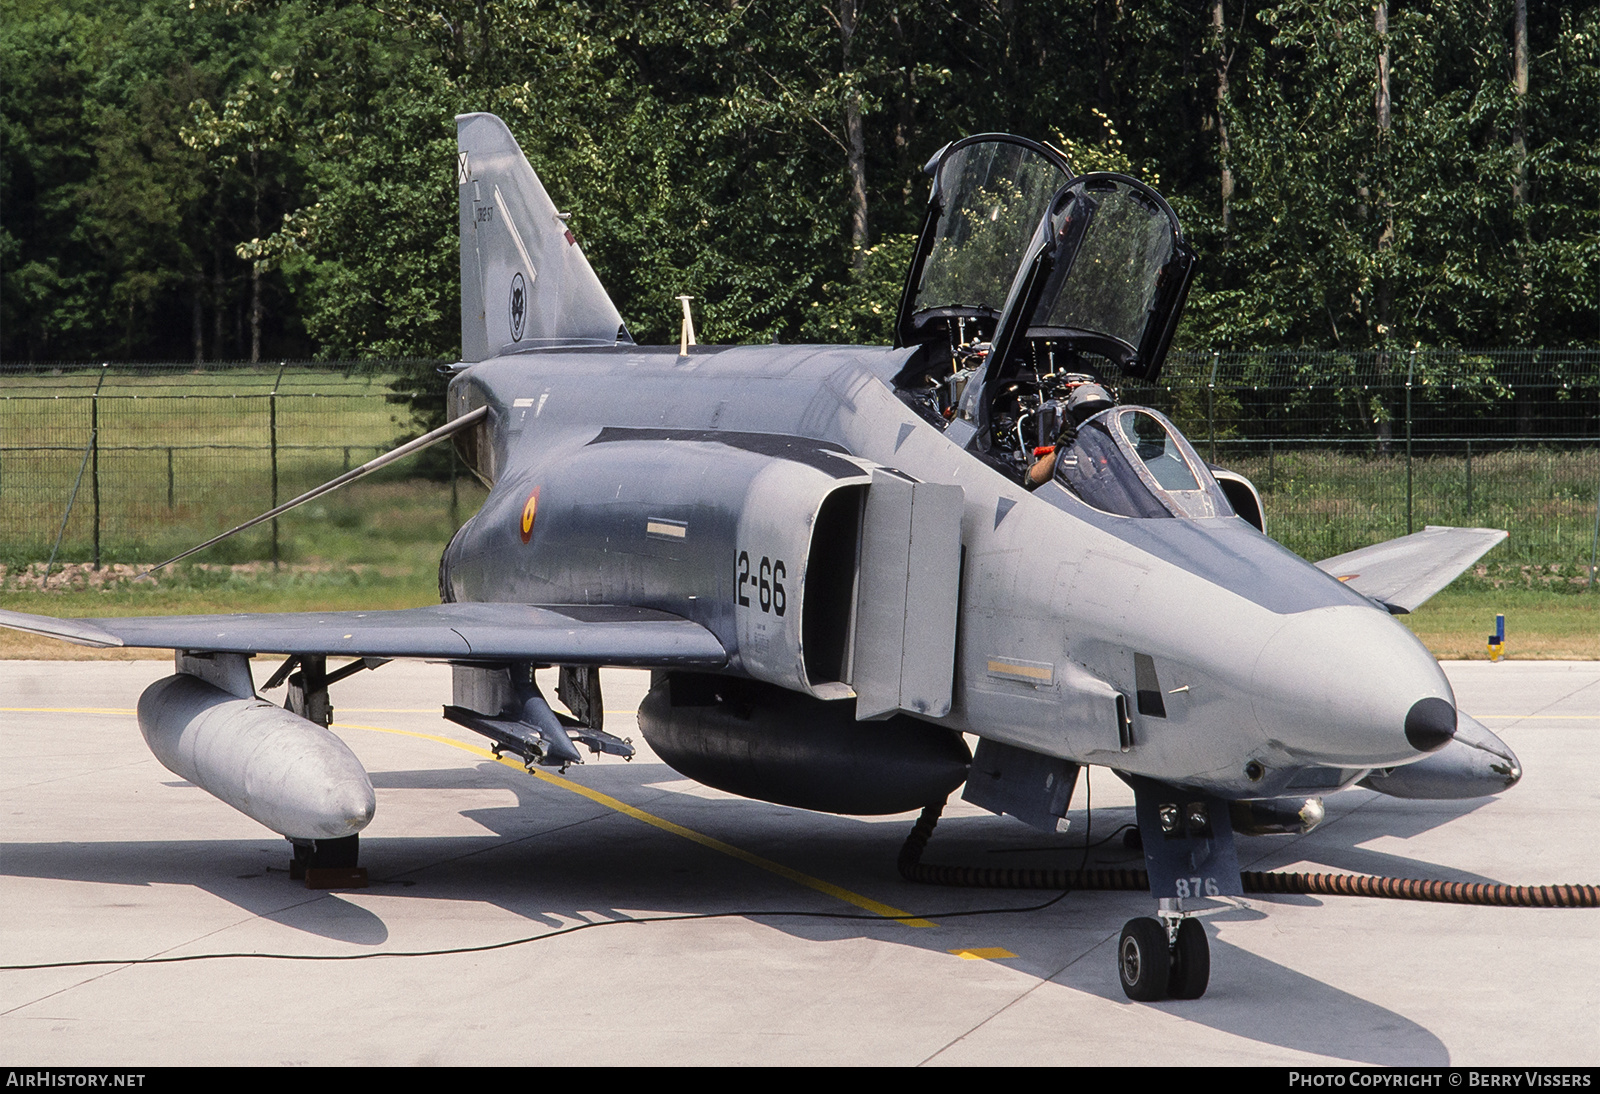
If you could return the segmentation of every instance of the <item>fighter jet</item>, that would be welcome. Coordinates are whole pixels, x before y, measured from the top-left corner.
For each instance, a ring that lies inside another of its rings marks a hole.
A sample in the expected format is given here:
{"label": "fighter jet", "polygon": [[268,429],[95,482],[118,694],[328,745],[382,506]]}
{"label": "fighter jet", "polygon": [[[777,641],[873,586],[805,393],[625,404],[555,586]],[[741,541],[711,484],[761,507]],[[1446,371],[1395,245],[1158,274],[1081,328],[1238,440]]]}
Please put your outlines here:
{"label": "fighter jet", "polygon": [[[1321,817],[1320,796],[1356,784],[1399,797],[1471,797],[1503,791],[1521,776],[1514,754],[1458,706],[1439,664],[1394,616],[1415,608],[1506,535],[1496,530],[1436,528],[1312,565],[1267,537],[1261,497],[1244,477],[1210,466],[1161,412],[1118,401],[1119,386],[1159,376],[1196,263],[1171,206],[1145,183],[1119,173],[1075,173],[1063,154],[1015,135],[979,135],[949,143],[930,160],[931,198],[902,296],[894,346],[704,345],[637,346],[560,213],[500,118],[474,113],[457,118],[463,359],[450,368],[447,425],[274,511],[294,506],[422,446],[449,438],[490,493],[441,555],[438,606],[396,611],[63,620],[6,611],[0,624],[84,645],[173,648],[176,670],[138,700],[140,730],[162,764],[293,841],[296,871],[351,868],[376,800],[365,770],[333,733],[330,687],[350,674],[403,657],[450,661],[454,688],[443,714],[529,764],[568,766],[591,754],[631,755],[632,745],[603,729],[599,666],[649,667],[654,681],[637,720],[654,752],[682,774],[742,796],[841,814],[890,814],[942,802],[963,783],[965,800],[1046,831],[1058,831],[1084,765],[1107,767],[1130,783],[1157,916],[1130,920],[1117,947],[1121,984],[1132,999],[1198,998],[1209,979],[1208,945],[1195,902],[1242,892],[1234,831],[1305,831]],[[248,659],[270,652],[288,657],[258,690]],[[559,665],[556,711],[533,672]],[[287,685],[283,707],[258,693]]]}

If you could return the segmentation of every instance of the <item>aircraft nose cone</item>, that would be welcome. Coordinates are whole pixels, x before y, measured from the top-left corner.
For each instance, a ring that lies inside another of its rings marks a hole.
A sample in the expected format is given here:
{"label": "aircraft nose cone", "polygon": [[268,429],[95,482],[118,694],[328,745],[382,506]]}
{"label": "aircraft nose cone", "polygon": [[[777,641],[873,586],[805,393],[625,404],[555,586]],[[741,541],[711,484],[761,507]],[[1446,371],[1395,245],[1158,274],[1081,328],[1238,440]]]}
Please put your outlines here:
{"label": "aircraft nose cone", "polygon": [[1356,768],[1407,764],[1448,745],[1458,724],[1453,693],[1438,663],[1407,628],[1380,610],[1352,605],[1318,609],[1289,616],[1263,643],[1252,672],[1253,708],[1262,735],[1294,755],[1319,764]]}
{"label": "aircraft nose cone", "polygon": [[1433,752],[1443,747],[1454,737],[1457,726],[1457,712],[1452,704],[1438,697],[1429,697],[1416,701],[1407,713],[1404,725],[1406,739],[1420,752]]}

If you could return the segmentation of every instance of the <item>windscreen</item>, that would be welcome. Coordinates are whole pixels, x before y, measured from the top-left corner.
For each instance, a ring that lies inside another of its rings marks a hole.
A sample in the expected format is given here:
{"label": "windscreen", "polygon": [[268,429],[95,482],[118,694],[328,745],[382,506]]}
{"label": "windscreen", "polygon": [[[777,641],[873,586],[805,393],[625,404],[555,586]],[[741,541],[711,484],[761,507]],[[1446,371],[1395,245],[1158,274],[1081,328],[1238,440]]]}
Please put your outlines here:
{"label": "windscreen", "polygon": [[1056,480],[1088,504],[1103,511],[1127,517],[1163,518],[1173,516],[1141,478],[1112,434],[1112,412],[1106,412],[1082,424],[1073,445],[1058,454],[1054,472]]}
{"label": "windscreen", "polygon": [[1057,160],[1028,145],[1009,140],[984,140],[954,147],[938,165],[935,186],[942,208],[911,311],[915,314],[945,307],[998,314],[1029,244],[1051,198],[1070,178]]}
{"label": "windscreen", "polygon": [[1175,439],[1153,415],[1135,412],[1123,416],[1121,420],[1132,439],[1135,451],[1158,485],[1168,491],[1193,491],[1201,488]]}
{"label": "windscreen", "polygon": [[1103,511],[1126,517],[1180,517],[1197,518],[1232,515],[1232,508],[1197,454],[1171,423],[1154,411],[1137,407],[1117,407],[1095,416],[1080,426],[1074,442],[1056,455],[1055,480],[1088,504]]}

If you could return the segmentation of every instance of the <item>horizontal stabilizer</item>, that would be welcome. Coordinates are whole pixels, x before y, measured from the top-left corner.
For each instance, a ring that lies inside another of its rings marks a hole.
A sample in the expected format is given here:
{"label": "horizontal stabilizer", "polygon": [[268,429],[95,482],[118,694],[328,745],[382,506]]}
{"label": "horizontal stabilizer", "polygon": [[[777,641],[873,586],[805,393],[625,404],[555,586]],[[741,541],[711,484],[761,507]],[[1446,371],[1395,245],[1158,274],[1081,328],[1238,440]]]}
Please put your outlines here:
{"label": "horizontal stabilizer", "polygon": [[307,613],[249,613],[228,615],[63,619],[0,610],[0,626],[90,646],[118,646],[215,652],[535,661],[545,663],[656,667],[724,665],[727,654],[718,639],[702,625],[661,611],[624,606],[592,605],[540,606],[498,603],[453,603],[390,611]]}
{"label": "horizontal stabilizer", "polygon": [[1508,537],[1508,532],[1494,529],[1428,526],[1423,531],[1329,558],[1315,565],[1360,593],[1380,603],[1396,615],[1411,612],[1450,583],[1489,550]]}

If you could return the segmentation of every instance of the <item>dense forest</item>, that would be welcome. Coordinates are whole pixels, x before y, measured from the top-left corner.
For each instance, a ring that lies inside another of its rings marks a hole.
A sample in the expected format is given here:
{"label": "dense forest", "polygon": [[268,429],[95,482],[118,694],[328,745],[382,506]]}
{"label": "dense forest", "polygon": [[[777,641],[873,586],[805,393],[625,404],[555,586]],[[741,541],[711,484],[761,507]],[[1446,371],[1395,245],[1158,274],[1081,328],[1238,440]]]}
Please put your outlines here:
{"label": "dense forest", "polygon": [[1212,348],[1600,344],[1600,3],[1508,0],[823,0],[802,6],[749,0],[434,0],[0,0],[0,360],[450,357],[458,352],[454,114],[492,110],[511,125],[640,341],[675,340],[678,293],[694,294],[705,341],[885,341],[927,189],[921,166],[948,139],[1004,129],[1057,145],[1079,169],[1119,169],[1144,177],[1172,199],[1202,259],[1181,343]]}

